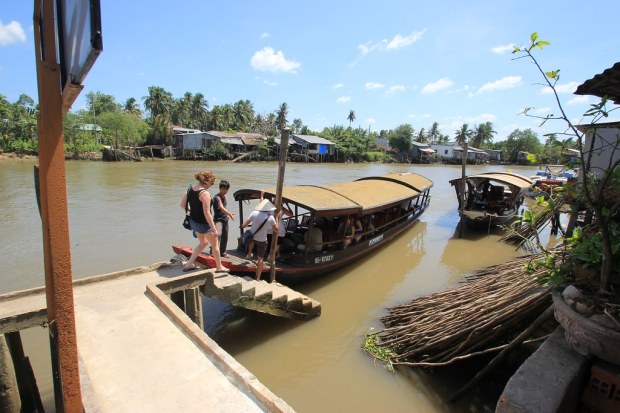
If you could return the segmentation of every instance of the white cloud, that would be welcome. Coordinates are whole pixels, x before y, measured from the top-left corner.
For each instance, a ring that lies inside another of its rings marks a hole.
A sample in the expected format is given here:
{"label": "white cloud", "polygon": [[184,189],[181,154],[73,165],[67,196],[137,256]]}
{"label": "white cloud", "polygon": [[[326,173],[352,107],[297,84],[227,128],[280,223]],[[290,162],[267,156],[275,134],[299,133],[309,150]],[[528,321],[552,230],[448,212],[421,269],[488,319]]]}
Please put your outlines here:
{"label": "white cloud", "polygon": [[361,52],[363,56],[373,51],[377,50],[382,51],[389,50],[393,50],[409,46],[414,43],[418,41],[426,31],[426,28],[420,31],[414,32],[407,36],[403,36],[397,33],[391,40],[385,39],[379,42],[374,42],[370,41],[364,44],[358,45],[358,48]]}
{"label": "white cloud", "polygon": [[508,45],[504,45],[493,47],[491,50],[492,52],[498,54],[502,54],[506,53],[511,52],[514,50],[515,46],[514,44],[506,44]]}
{"label": "white cloud", "polygon": [[[572,93],[576,90],[580,83],[575,81],[573,81],[563,84],[557,84],[555,87],[557,93]],[[542,89],[541,93],[544,94],[550,94],[552,93],[552,89],[547,86]]]}
{"label": "white cloud", "polygon": [[394,85],[390,87],[389,88],[386,92],[387,95],[392,95],[400,92],[404,92],[406,88],[402,85]]}
{"label": "white cloud", "polygon": [[342,88],[345,85],[341,83],[338,83],[331,86],[331,88],[335,90]]}
{"label": "white cloud", "polygon": [[396,35],[392,40],[387,43],[386,50],[390,50],[408,46],[414,43],[421,38],[426,31],[426,29],[418,32],[414,32],[409,35],[404,37],[399,34]]}
{"label": "white cloud", "polygon": [[5,25],[0,20],[0,45],[5,46],[17,42],[26,43],[26,35],[24,30],[20,23],[16,21],[11,21],[9,24]]}
{"label": "white cloud", "polygon": [[381,83],[375,82],[366,82],[365,85],[365,89],[368,90],[380,89],[384,87],[385,86]]}
{"label": "white cloud", "polygon": [[575,97],[567,101],[567,104],[570,105],[579,105],[588,104],[590,101],[590,96],[575,96]]}
{"label": "white cloud", "polygon": [[277,86],[277,82],[273,81],[264,80],[263,83],[268,86],[274,87]]}
{"label": "white cloud", "polygon": [[376,123],[376,119],[372,117],[369,117],[365,119],[364,123],[370,125],[372,125]]}
{"label": "white cloud", "polygon": [[488,92],[516,87],[520,85],[522,80],[521,76],[508,76],[494,82],[490,82],[485,84],[478,90],[477,94]]}
{"label": "white cloud", "polygon": [[267,38],[271,36],[268,32],[265,32],[261,34],[260,38],[263,39]]}
{"label": "white cloud", "polygon": [[281,72],[296,73],[297,69],[301,66],[301,63],[286,59],[282,51],[274,51],[274,49],[270,47],[265,47],[254,54],[251,59],[251,64],[254,69],[262,71]]}
{"label": "white cloud", "polygon": [[349,96],[341,96],[335,101],[338,103],[346,103],[350,101],[351,99],[351,97]]}
{"label": "white cloud", "polygon": [[466,122],[470,123],[470,126],[476,125],[487,122],[492,122],[496,120],[496,116],[492,114],[484,113],[474,116],[466,117],[464,118]]}
{"label": "white cloud", "polygon": [[440,90],[448,88],[454,84],[447,76],[424,86],[421,91],[422,94],[432,94],[437,92]]}

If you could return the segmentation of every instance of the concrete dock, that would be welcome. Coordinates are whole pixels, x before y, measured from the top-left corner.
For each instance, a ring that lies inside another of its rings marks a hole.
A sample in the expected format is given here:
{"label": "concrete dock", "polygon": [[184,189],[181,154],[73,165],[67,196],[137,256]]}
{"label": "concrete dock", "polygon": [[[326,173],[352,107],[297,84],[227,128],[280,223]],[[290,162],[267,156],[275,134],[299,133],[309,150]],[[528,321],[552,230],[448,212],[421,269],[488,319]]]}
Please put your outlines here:
{"label": "concrete dock", "polygon": [[[137,412],[199,411],[220,412],[293,412],[292,408],[259,382],[257,378],[214,342],[171,301],[162,285],[174,288],[183,282],[199,286],[208,277],[213,275],[210,270],[196,271],[185,277],[179,265],[157,264],[152,266],[75,281],[74,294],[81,387],[85,411],[108,412],[130,411]],[[0,295],[0,334],[46,323],[45,293],[42,289]]]}

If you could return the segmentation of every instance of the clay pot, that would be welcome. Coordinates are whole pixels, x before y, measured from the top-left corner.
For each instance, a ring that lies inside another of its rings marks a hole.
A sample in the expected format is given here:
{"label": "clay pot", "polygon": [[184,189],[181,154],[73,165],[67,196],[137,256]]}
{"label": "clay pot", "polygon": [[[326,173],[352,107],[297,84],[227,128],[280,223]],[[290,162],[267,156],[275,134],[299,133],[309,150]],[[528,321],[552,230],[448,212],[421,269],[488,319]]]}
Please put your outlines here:
{"label": "clay pot", "polygon": [[555,318],[564,330],[565,339],[574,351],[585,356],[595,356],[605,361],[620,365],[620,332],[605,327],[592,321],[576,312],[568,305],[564,301],[560,293],[554,291],[552,294]]}

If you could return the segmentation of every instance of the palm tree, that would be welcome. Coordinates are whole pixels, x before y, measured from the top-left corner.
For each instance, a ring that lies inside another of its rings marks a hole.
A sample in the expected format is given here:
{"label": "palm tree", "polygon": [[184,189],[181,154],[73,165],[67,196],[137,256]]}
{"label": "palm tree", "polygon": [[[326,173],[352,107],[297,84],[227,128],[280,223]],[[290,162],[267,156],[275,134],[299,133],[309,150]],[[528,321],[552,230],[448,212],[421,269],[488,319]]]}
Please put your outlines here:
{"label": "palm tree", "polygon": [[141,115],[142,112],[139,107],[136,99],[132,97],[133,98],[128,98],[125,103],[123,110],[128,113],[132,114]]}
{"label": "palm tree", "polygon": [[497,133],[493,128],[493,124],[490,122],[485,122],[485,123],[478,125],[473,132],[471,144],[477,148],[481,148],[486,145],[492,143],[493,135]]}
{"label": "palm tree", "polygon": [[347,118],[349,120],[350,124],[356,119],[355,112],[354,110],[350,110],[350,112]]}
{"label": "palm tree", "polygon": [[144,97],[144,104],[147,111],[149,112],[151,121],[152,121],[159,116],[167,119],[170,115],[173,104],[173,99],[171,94],[160,87],[156,86],[151,86],[148,88],[149,96]]}
{"label": "palm tree", "polygon": [[208,108],[209,107],[208,102],[202,93],[198,93],[193,96],[191,103],[190,114],[192,121],[192,126],[200,130],[204,130],[207,128]]}
{"label": "palm tree", "polygon": [[472,131],[468,129],[468,124],[464,123],[466,124],[463,124],[460,130],[455,130],[456,143],[462,145],[466,143],[471,135]]}
{"label": "palm tree", "polygon": [[223,130],[233,129],[234,125],[234,120],[235,120],[233,107],[229,104],[225,104],[222,108],[222,122]]}
{"label": "palm tree", "polygon": [[425,128],[421,128],[417,135],[416,140],[416,141],[421,143],[427,141],[427,136],[425,130]]}
{"label": "palm tree", "polygon": [[289,110],[286,102],[285,102],[280,105],[280,106],[276,113],[277,117],[277,127],[280,132],[285,127],[287,123],[287,119],[286,119]]}
{"label": "palm tree", "polygon": [[251,124],[254,117],[254,112],[252,104],[249,100],[240,100],[233,105],[234,118],[234,125],[236,130],[245,131],[249,131],[251,128]]}
{"label": "palm tree", "polygon": [[294,133],[296,134],[300,132],[303,126],[303,123],[301,119],[299,118],[297,118],[293,120],[292,125],[292,133]]}
{"label": "palm tree", "polygon": [[431,127],[430,132],[429,130],[428,137],[429,141],[431,144],[436,142],[437,141],[438,141],[441,136],[441,134],[438,129],[438,123],[434,122]]}

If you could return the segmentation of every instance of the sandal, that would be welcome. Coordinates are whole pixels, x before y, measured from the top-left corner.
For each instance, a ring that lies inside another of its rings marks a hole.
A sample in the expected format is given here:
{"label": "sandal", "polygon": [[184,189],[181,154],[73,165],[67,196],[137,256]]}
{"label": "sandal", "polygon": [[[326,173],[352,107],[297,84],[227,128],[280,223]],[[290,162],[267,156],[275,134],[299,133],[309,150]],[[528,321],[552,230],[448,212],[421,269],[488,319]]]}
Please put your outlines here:
{"label": "sandal", "polygon": [[223,269],[216,269],[215,272],[218,273],[218,272],[223,273],[227,273],[231,270],[229,268],[223,267],[221,268]]}

